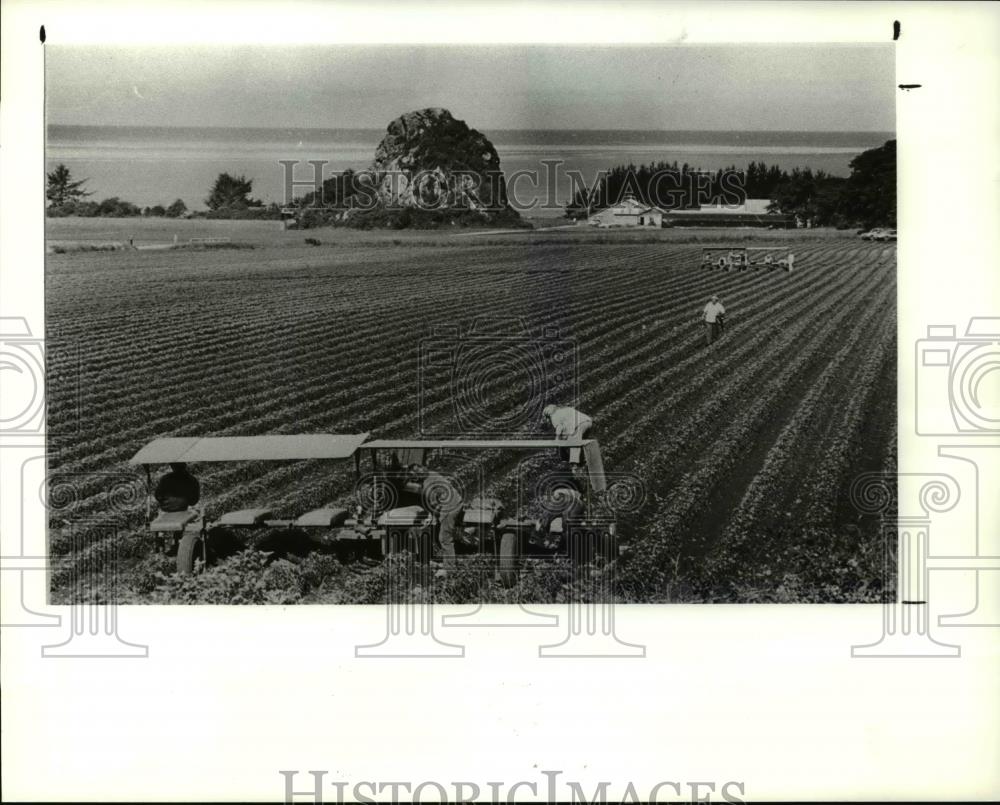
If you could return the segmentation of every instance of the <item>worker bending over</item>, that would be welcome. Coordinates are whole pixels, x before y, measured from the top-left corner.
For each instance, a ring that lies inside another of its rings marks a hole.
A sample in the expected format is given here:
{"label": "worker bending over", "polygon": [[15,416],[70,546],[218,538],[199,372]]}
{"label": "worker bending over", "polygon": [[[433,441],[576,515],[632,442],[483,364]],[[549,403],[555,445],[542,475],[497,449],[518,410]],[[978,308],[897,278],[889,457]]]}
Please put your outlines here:
{"label": "worker bending over", "polygon": [[[555,431],[556,440],[581,440],[587,436],[593,425],[593,421],[591,417],[569,406],[559,406],[550,404],[543,409],[543,417],[548,420]],[[560,458],[568,462],[571,458],[578,459],[579,448],[560,448]]]}
{"label": "worker bending over", "polygon": [[419,485],[421,499],[423,507],[432,513],[438,521],[439,527],[438,539],[442,550],[442,557],[446,567],[454,567],[456,563],[455,537],[464,512],[463,500],[459,490],[453,481],[421,464],[412,464],[409,468],[409,478],[411,482]]}

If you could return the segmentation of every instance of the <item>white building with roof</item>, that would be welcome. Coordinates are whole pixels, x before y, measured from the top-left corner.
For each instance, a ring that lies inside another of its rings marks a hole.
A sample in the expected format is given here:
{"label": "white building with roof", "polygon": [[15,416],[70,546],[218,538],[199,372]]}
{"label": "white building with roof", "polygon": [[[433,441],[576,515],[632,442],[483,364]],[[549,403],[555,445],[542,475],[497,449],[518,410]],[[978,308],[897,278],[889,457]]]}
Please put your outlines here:
{"label": "white building with roof", "polygon": [[618,203],[593,214],[588,219],[588,225],[605,228],[610,227],[653,227],[658,228],[662,226],[664,211],[657,207],[647,205],[629,195]]}
{"label": "white building with roof", "polygon": [[747,198],[743,204],[724,204],[721,202],[711,205],[701,205],[697,211],[692,211],[699,214],[756,215],[768,215],[768,206],[772,203],[770,199],[751,199]]}

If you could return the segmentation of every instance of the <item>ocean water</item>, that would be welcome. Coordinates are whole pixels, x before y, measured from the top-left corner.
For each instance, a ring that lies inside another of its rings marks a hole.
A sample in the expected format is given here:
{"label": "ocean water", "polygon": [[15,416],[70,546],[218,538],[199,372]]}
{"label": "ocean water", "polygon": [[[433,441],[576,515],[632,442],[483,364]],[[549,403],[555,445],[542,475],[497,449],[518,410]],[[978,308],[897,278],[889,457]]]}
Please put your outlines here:
{"label": "ocean water", "polygon": [[[64,162],[76,178],[85,178],[95,200],[116,196],[142,206],[165,205],[180,197],[190,209],[204,209],[204,201],[218,173],[241,174],[253,179],[254,196],[265,201],[286,202],[288,169],[280,162],[294,160],[292,179],[303,184],[291,188],[296,196],[308,191],[314,174],[310,160],[323,160],[323,179],[337,171],[368,168],[384,131],[372,129],[288,129],[77,126],[52,124],[48,127],[46,150],[47,171]],[[576,170],[589,184],[599,172],[621,164],[642,164],[664,160],[710,170],[762,161],[785,169],[808,168],[846,177],[850,161],[863,150],[879,146],[895,135],[889,132],[613,131],[595,130],[483,130],[496,147],[508,181],[518,172],[526,171],[513,187],[521,204],[537,206],[531,215],[560,214],[561,210],[543,208],[566,204],[573,188],[568,173]]]}

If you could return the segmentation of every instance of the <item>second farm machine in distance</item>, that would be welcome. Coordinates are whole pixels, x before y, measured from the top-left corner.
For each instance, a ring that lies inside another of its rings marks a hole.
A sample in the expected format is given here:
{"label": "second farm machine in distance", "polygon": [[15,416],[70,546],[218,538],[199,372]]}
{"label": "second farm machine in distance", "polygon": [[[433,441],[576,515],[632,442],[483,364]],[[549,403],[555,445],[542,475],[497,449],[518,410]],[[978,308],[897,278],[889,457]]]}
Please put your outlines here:
{"label": "second farm machine in distance", "polygon": [[701,267],[728,272],[732,271],[763,270],[770,271],[781,270],[791,274],[794,264],[794,254],[789,252],[777,257],[785,251],[776,247],[735,247],[731,245],[702,246]]}

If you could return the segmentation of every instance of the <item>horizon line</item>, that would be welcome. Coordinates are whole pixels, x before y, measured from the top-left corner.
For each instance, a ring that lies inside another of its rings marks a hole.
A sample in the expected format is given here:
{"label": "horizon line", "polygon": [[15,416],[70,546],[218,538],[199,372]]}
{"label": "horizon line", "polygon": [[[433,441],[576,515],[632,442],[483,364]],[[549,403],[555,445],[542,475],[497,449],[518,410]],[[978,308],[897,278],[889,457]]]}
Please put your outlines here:
{"label": "horizon line", "polygon": [[[593,132],[710,132],[729,133],[741,131],[749,133],[769,133],[884,134],[896,134],[895,129],[759,129],[725,128],[664,129],[656,128],[617,128],[561,127],[523,128],[509,128],[484,126],[480,129],[498,132],[529,131],[570,131]],[[205,124],[178,125],[166,124],[94,123],[70,123],[58,121],[46,122],[46,126],[66,126],[116,128],[203,129],[255,129],[265,131],[280,131],[290,129],[309,131],[349,130],[368,131],[385,130],[388,126],[303,126],[297,125],[283,126],[264,126]]]}

